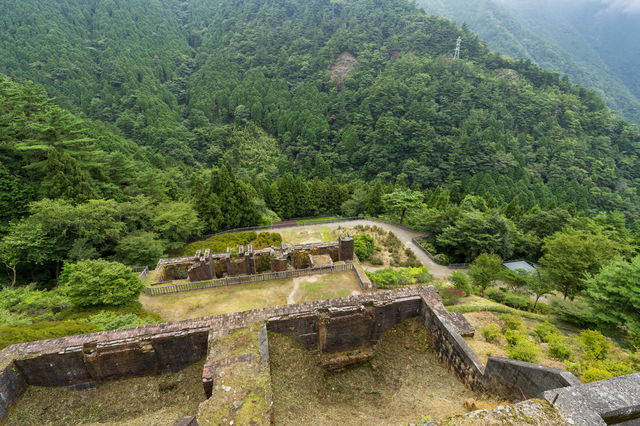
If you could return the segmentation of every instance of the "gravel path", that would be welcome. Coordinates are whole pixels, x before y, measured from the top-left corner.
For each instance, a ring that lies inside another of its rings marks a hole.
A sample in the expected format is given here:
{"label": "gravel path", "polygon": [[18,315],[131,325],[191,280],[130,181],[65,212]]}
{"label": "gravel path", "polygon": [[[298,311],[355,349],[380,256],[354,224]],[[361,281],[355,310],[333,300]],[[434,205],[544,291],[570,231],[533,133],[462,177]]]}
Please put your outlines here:
{"label": "gravel path", "polygon": [[[378,226],[388,231],[392,231],[403,243],[408,248],[412,250],[420,261],[428,268],[430,273],[436,278],[443,278],[451,276],[451,271],[448,267],[436,264],[412,242],[412,238],[421,235],[420,233],[408,231],[394,225],[364,220],[353,221],[339,222],[327,224],[311,225],[309,226],[317,226],[328,227],[331,229],[338,229],[348,227],[353,227],[359,225]],[[304,227],[290,227],[288,228],[279,228],[274,231],[285,230],[299,229]],[[372,270],[380,268],[366,266],[365,269]]]}

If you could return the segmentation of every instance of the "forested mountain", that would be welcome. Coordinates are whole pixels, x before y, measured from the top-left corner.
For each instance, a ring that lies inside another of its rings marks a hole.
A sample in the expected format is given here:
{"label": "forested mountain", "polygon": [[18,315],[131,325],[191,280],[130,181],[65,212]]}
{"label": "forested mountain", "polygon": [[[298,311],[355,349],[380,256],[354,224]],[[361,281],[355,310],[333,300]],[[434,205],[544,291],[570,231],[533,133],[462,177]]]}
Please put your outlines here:
{"label": "forested mountain", "polygon": [[[90,1],[30,0],[0,4],[0,54],[4,74],[0,96],[0,184],[5,189],[2,223],[14,222],[6,232],[15,236],[27,225],[52,238],[70,234],[41,262],[53,277],[64,260],[96,256],[132,262],[130,247],[156,245],[148,260],[195,234],[263,223],[279,218],[325,214],[404,214],[406,200],[440,210],[473,194],[483,196],[488,206],[469,201],[474,209],[500,209],[511,221],[537,209],[569,208],[573,215],[591,215],[620,209],[628,227],[640,220],[640,185],[639,136],[636,127],[613,115],[596,91],[579,86],[528,61],[516,61],[491,52],[469,28],[427,13],[405,0],[304,1],[298,0]],[[110,218],[108,240],[76,223],[50,225],[58,211],[60,217]],[[464,39],[459,60],[452,57],[457,37]],[[180,232],[172,234],[169,226],[185,214]],[[414,223],[431,223],[413,216]]]}
{"label": "forested mountain", "polygon": [[503,54],[518,59],[529,59],[545,69],[569,75],[572,82],[596,89],[606,100],[608,106],[633,123],[640,124],[640,86],[637,80],[638,57],[633,52],[637,52],[640,41],[640,14],[623,13],[596,1],[586,1],[476,0],[466,1],[419,0],[418,4],[428,12],[455,20],[459,23],[466,22],[471,30],[487,41],[490,48]]}

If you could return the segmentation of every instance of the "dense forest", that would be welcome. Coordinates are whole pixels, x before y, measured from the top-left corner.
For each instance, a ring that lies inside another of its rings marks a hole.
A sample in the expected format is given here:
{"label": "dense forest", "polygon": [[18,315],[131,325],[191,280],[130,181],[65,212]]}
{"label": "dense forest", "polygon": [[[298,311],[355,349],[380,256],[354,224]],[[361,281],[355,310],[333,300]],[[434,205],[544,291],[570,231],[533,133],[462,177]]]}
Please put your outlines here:
{"label": "dense forest", "polygon": [[[558,209],[588,220],[616,210],[614,223],[636,232],[640,218],[638,185],[640,177],[638,128],[613,115],[598,94],[525,60],[511,60],[491,51],[468,27],[428,14],[405,0],[336,2],[266,1],[63,1],[45,0],[0,4],[0,54],[3,58],[0,92],[0,215],[3,259],[9,270],[7,284],[37,282],[54,285],[65,263],[100,257],[133,265],[149,264],[194,236],[237,227],[266,224],[278,219],[328,214],[388,216],[439,234],[469,213],[502,218],[490,226],[527,234],[516,226],[522,217]],[[503,251],[502,255],[540,258],[540,240],[529,245]],[[437,243],[452,260],[469,260],[460,247]],[[452,56],[457,37],[463,38],[459,61]]]}
{"label": "dense forest", "polygon": [[628,55],[640,42],[637,31],[640,16],[636,13],[622,11],[618,4],[613,5],[602,2],[583,2],[578,6],[572,1],[481,0],[465,1],[420,0],[416,3],[430,13],[435,14],[465,23],[483,39],[487,41],[490,48],[503,54],[518,59],[529,59],[545,69],[569,75],[572,81],[582,83],[585,87],[594,88],[605,98],[607,105],[621,116],[633,123],[640,124],[640,93],[635,71],[638,66],[635,55]]}

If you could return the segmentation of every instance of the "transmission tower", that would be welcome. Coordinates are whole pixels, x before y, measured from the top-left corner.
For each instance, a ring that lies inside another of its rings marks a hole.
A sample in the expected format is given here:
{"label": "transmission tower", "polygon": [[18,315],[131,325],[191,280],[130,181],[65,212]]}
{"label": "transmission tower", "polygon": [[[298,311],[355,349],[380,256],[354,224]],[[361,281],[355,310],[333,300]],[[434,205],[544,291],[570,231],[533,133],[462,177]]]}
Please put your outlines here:
{"label": "transmission tower", "polygon": [[455,51],[454,55],[454,59],[459,59],[460,52],[461,38],[462,37],[458,37]]}

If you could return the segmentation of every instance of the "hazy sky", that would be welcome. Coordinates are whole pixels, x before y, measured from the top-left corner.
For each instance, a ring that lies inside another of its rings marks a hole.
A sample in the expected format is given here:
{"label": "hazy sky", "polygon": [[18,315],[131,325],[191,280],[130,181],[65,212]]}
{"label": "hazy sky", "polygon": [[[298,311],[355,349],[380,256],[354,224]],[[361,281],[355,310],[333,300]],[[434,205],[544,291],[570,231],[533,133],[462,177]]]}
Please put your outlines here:
{"label": "hazy sky", "polygon": [[627,13],[640,13],[640,0],[599,0],[606,5],[609,10],[617,11],[621,11]]}

